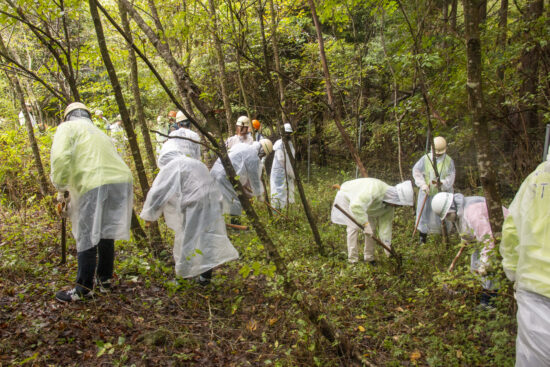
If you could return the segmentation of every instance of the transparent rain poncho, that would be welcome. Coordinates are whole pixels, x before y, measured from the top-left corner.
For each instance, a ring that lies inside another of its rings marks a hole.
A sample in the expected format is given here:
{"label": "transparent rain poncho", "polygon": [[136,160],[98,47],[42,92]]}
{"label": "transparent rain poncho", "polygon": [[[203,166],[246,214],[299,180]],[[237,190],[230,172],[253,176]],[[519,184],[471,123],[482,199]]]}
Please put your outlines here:
{"label": "transparent rain poncho", "polygon": [[[242,185],[251,191],[250,195],[258,197],[262,196],[261,171],[262,169],[261,162],[258,155],[260,147],[259,142],[252,145],[244,144],[235,145],[229,155],[229,157]],[[237,195],[227,176],[224,168],[219,158],[211,169],[210,173],[216,182],[223,196],[223,214],[241,215],[242,207]]]}
{"label": "transparent rain poncho", "polygon": [[[174,150],[178,150],[188,157],[200,160],[201,156],[201,145],[188,140],[176,138],[169,138],[163,145],[160,151],[159,157],[168,152]],[[187,138],[199,142],[200,138],[198,134],[191,130],[186,128],[179,128],[179,129],[170,133],[169,136],[174,137],[174,136]]]}
{"label": "transparent rain poncho", "polygon": [[[434,213],[431,207],[431,202],[434,196],[438,191],[437,186],[431,182],[436,179],[434,170],[431,163],[431,155],[423,155],[416,163],[413,167],[412,172],[415,181],[415,185],[420,188],[425,184],[429,186],[429,195],[424,207],[420,221],[418,223],[418,231],[422,233],[441,233],[441,221],[438,215]],[[441,188],[441,192],[453,192],[453,187],[456,173],[454,163],[452,159],[446,154],[436,158],[438,173],[440,174]],[[419,190],[416,212],[416,220],[418,219],[426,194],[423,190]]]}
{"label": "transparent rain poncho", "polygon": [[235,135],[228,138],[226,142],[226,146],[229,152],[231,152],[233,148],[234,147],[240,144],[253,145],[251,144],[255,141],[251,133],[247,133],[247,134],[243,136],[239,135]]}
{"label": "transparent rain poncho", "polygon": [[550,162],[544,162],[532,173],[523,182],[509,208],[509,216],[504,220],[502,240],[500,246],[500,252],[503,258],[502,265],[506,274],[511,281],[515,281],[516,297],[518,308],[517,318],[518,324],[518,335],[516,345],[516,366],[546,366],[550,365],[550,292]]}
{"label": "transparent rain poncho", "polygon": [[338,209],[334,205],[338,204],[356,219],[358,223],[363,224],[369,222],[370,227],[366,230],[373,233],[372,229],[376,229],[379,237],[385,244],[390,245],[392,236],[392,223],[394,211],[393,207],[383,201],[389,197],[385,194],[393,187],[378,179],[372,178],[361,178],[344,182],[337,194],[331,212],[331,220],[333,223],[358,228],[353,222]]}
{"label": "transparent rain poncho", "polygon": [[[294,203],[294,180],[295,178],[288,153],[284,147],[282,139],[278,139],[273,146],[274,156],[270,177],[271,193],[272,204],[276,208],[283,208],[289,203]],[[292,156],[295,157],[295,150],[291,142],[289,141]]]}
{"label": "transparent rain poncho", "polygon": [[72,223],[72,232],[77,244],[77,251],[81,252],[96,246],[100,239],[119,239],[128,240],[133,200],[132,181],[132,173],[117,153],[110,138],[93,124],[90,119],[78,119],[62,123],[58,128],[53,139],[51,151],[51,180],[58,191],[69,191],[71,200],[68,209],[68,213]]}
{"label": "transparent rain poncho", "polygon": [[156,221],[163,212],[167,226],[175,231],[175,236],[173,250],[176,274],[184,278],[195,277],[219,265],[238,258],[238,252],[229,241],[221,211],[221,193],[204,164],[197,160],[187,157],[178,151],[169,151],[159,158],[160,171],[155,179],[146,199],[143,209],[140,215],[146,221]]}

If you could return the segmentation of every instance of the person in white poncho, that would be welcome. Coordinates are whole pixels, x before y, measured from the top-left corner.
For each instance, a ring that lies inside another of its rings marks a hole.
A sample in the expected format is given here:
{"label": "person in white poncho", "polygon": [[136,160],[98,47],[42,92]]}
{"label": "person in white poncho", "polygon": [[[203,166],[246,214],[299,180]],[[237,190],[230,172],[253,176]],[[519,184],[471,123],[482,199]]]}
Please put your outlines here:
{"label": "person in white poncho", "polygon": [[[58,300],[66,302],[77,301],[92,295],[94,276],[101,291],[110,288],[110,282],[113,275],[114,255],[114,239],[128,240],[133,200],[132,173],[118,154],[110,138],[92,123],[90,111],[83,103],[77,102],[68,105],[64,114],[64,122],[59,125],[53,139],[51,151],[51,179],[58,192],[58,201],[63,202],[68,206],[68,214],[72,223],[72,232],[76,242],[78,262],[78,272],[75,288],[68,291],[60,291],[55,295]],[[69,196],[64,195],[65,191],[69,191]]]}
{"label": "person in white poncho", "polygon": [[[268,139],[264,139],[259,142],[255,142],[251,145],[245,144],[239,144],[233,147],[229,155],[231,162],[240,181],[244,188],[247,195],[253,196],[261,198],[263,191],[261,181],[261,175],[262,167],[260,159],[264,156],[269,155],[272,151],[272,142]],[[227,177],[225,170],[219,158],[213,166],[210,172],[213,178],[217,183],[223,196],[223,213],[232,215],[231,224],[239,224],[237,217],[241,215],[242,211],[242,207],[237,195],[232,185]]]}
{"label": "person in white poncho", "polygon": [[[274,207],[278,209],[286,207],[290,203],[295,203],[294,194],[294,183],[295,177],[293,169],[291,165],[289,155],[284,146],[282,139],[278,139],[273,146],[274,153],[274,157],[270,176],[271,194],[271,200]],[[295,150],[291,141],[290,140],[290,136],[293,131],[290,123],[284,123],[284,131],[290,147],[293,158],[295,154]]]}
{"label": "person in white poncho", "polygon": [[213,268],[229,261],[237,259],[239,254],[228,239],[221,211],[221,204],[222,196],[216,184],[210,175],[206,166],[201,162],[195,159],[187,157],[182,151],[176,149],[169,151],[165,151],[159,158],[160,173],[156,177],[148,194],[140,217],[147,221],[156,221],[163,213],[167,226],[175,231],[173,254],[175,262],[175,271],[177,275],[183,278],[199,277],[199,284],[204,285],[209,283]]}
{"label": "person in white poncho", "polygon": [[[348,261],[355,264],[358,260],[357,240],[361,229],[335,206],[337,204],[349,213],[358,223],[362,223],[366,234],[373,235],[376,230],[380,240],[389,247],[391,247],[392,229],[392,223],[394,212],[394,206],[413,206],[413,190],[411,181],[405,181],[393,187],[378,179],[372,178],[360,178],[343,183],[335,198],[331,213],[331,219],[333,223],[347,226]],[[376,265],[374,254],[374,240],[365,235],[364,260],[372,265]],[[385,255],[389,256],[387,250]]]}
{"label": "person in white poncho", "polygon": [[184,115],[182,111],[178,111],[176,118],[176,124],[181,127],[168,135],[171,137],[181,137],[186,139],[175,138],[169,139],[164,143],[160,150],[159,157],[163,155],[164,153],[175,150],[179,150],[187,156],[200,161],[201,153],[200,138],[197,133],[189,129],[190,125],[190,120]]}

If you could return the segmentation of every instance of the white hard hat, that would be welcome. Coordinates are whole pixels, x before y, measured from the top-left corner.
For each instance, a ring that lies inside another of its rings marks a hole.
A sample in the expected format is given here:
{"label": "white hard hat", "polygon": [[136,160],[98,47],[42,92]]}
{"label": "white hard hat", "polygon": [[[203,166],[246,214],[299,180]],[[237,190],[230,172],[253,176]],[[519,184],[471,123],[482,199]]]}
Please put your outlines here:
{"label": "white hard hat", "polygon": [[80,102],[73,102],[67,106],[64,112],[63,117],[65,119],[69,113],[73,111],[78,109],[82,109],[86,111],[91,115],[90,111],[86,106],[86,105]]}
{"label": "white hard hat", "polygon": [[184,121],[188,119],[186,115],[181,111],[178,111],[176,115],[176,123]]}
{"label": "white hard hat", "polygon": [[242,115],[244,116],[240,116],[237,121],[236,126],[246,126],[250,127],[250,119],[246,116]]}
{"label": "white hard hat", "polygon": [[439,216],[443,220],[447,214],[453,202],[453,193],[441,192],[434,196],[432,200],[431,205],[433,212]]}
{"label": "white hard hat", "polygon": [[396,185],[395,188],[396,188],[400,203],[402,203],[399,205],[404,205],[411,206],[413,205],[414,193],[411,181],[409,180],[403,182]]}
{"label": "white hard hat", "polygon": [[292,133],[293,131],[292,127],[290,123],[285,123],[284,126],[284,132]]}
{"label": "white hard hat", "polygon": [[103,112],[100,110],[96,110],[95,113],[96,117],[97,116],[103,115]]}
{"label": "white hard hat", "polygon": [[434,138],[434,142],[435,152],[437,154],[444,154],[446,151],[447,144],[445,138],[444,138],[440,136]]}
{"label": "white hard hat", "polygon": [[268,155],[273,151],[273,145],[270,139],[261,139],[259,142],[265,154]]}

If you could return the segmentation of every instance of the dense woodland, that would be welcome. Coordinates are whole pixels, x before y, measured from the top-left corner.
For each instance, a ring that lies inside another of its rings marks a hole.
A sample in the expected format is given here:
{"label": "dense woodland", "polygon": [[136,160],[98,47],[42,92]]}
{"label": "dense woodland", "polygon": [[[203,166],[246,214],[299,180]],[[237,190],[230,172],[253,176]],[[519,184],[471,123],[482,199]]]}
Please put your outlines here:
{"label": "dense woodland", "polygon": [[[346,263],[345,228],[330,223],[330,208],[336,192],[331,186],[360,176],[376,177],[390,184],[411,178],[411,167],[428,149],[433,136],[445,136],[457,169],[455,191],[486,196],[493,233],[499,233],[502,223],[501,205],[508,205],[522,181],[542,160],[550,90],[550,1],[538,0],[423,0],[401,1],[343,0],[200,0],[162,1],[0,0],[0,365],[96,365],[329,366],[349,365],[512,366],[516,328],[514,293],[500,270],[502,284],[495,311],[476,309],[481,288],[469,269],[470,246],[451,274],[447,270],[459,247],[458,235],[432,236],[423,247],[413,235],[414,209],[399,207],[393,220],[393,246],[403,259],[401,265],[378,250],[379,266]],[[219,155],[235,185],[246,214],[247,231],[228,230],[241,258],[216,270],[212,285],[173,285],[172,235],[162,219],[150,225],[137,220],[132,225],[132,241],[117,241],[117,291],[80,304],[61,305],[52,298],[55,290],[72,282],[76,267],[74,241],[69,235],[67,264],[60,264],[60,220],[55,209],[55,190],[49,181],[51,140],[67,104],[79,100],[114,122],[120,114],[125,137],[121,153],[134,174],[135,210],[138,214],[157,171],[155,133],[158,116],[166,120],[169,111],[184,110],[211,150],[203,159],[210,166]],[[264,136],[278,140],[284,122],[292,124],[298,189],[297,203],[275,214],[260,202],[249,202],[233,172],[222,142],[234,133],[235,123],[241,114],[260,120]],[[28,114],[18,117],[27,102],[38,125],[33,127]]]}

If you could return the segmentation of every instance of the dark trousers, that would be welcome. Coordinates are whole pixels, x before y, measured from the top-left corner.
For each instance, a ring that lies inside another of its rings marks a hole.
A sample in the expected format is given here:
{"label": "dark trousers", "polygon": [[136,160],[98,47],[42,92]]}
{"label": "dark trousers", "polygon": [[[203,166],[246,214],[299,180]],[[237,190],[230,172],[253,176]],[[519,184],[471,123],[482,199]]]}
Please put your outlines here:
{"label": "dark trousers", "polygon": [[97,276],[100,282],[104,282],[112,278],[114,265],[114,239],[101,239],[97,245],[87,250],[78,253],[78,270],[76,282],[77,283],[76,288],[79,293],[86,293],[93,289],[94,282],[94,278],[97,268]]}

